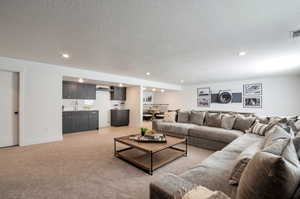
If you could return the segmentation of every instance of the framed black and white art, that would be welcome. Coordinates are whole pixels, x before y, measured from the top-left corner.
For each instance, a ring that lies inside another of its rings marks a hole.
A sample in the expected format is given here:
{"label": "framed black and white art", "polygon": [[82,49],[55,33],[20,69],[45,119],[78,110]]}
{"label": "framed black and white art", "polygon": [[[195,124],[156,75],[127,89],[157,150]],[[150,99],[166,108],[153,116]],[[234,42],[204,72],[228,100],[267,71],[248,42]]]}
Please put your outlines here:
{"label": "framed black and white art", "polygon": [[262,108],[262,96],[245,96],[244,99],[244,108]]}
{"label": "framed black and white art", "polygon": [[262,83],[254,83],[252,84],[244,84],[244,85],[243,89],[244,93],[245,96],[252,95],[262,95]]}
{"label": "framed black and white art", "polygon": [[211,99],[211,95],[210,88],[208,87],[204,87],[206,88],[198,88],[197,91],[197,106],[200,107],[210,107]]}
{"label": "framed black and white art", "polygon": [[262,83],[254,83],[250,84],[244,84],[243,87],[243,104],[244,108],[262,108],[262,93],[263,95],[262,87]]}

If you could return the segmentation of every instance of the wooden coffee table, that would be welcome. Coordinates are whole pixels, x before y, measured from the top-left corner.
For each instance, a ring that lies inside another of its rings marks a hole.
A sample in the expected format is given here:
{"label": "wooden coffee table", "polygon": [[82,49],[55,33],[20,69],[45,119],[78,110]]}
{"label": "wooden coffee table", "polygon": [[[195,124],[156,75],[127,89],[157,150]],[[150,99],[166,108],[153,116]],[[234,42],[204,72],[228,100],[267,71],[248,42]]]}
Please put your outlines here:
{"label": "wooden coffee table", "polygon": [[[130,136],[119,137],[114,139],[114,155],[119,158],[147,172],[151,175],[153,174],[153,171],[179,158],[187,155],[187,138],[181,138],[169,136],[166,136],[167,142],[165,143],[146,143],[134,141],[129,139]],[[117,143],[121,143],[127,147],[121,149],[117,149]],[[184,144],[184,149],[175,146],[180,144]]]}

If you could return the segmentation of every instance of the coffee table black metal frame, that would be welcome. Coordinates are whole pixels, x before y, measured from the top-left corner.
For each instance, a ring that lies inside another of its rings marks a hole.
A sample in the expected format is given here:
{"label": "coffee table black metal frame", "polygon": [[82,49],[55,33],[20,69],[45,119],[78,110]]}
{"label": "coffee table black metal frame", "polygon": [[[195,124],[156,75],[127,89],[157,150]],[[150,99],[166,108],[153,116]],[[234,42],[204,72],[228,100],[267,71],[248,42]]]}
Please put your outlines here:
{"label": "coffee table black metal frame", "polygon": [[[153,171],[166,165],[181,157],[187,157],[188,149],[187,142],[187,138],[186,138],[182,141],[172,145],[170,145],[166,147],[159,150],[154,151],[150,151],[141,147],[136,146],[123,141],[122,138],[127,137],[129,136],[122,136],[124,137],[114,138],[114,156],[125,161],[130,164],[142,170],[151,175],[153,175]],[[135,149],[134,148],[145,152],[149,155],[150,161],[150,168],[146,168],[142,166],[136,162],[132,159],[125,156],[120,153],[126,151],[133,149]],[[173,149],[173,150],[182,152],[181,154],[159,165],[154,168],[153,161],[153,157],[155,154],[167,149]],[[120,143],[124,145],[127,145],[128,147],[117,150],[117,143]],[[185,149],[180,148],[176,147],[176,146],[181,144],[185,144]]]}

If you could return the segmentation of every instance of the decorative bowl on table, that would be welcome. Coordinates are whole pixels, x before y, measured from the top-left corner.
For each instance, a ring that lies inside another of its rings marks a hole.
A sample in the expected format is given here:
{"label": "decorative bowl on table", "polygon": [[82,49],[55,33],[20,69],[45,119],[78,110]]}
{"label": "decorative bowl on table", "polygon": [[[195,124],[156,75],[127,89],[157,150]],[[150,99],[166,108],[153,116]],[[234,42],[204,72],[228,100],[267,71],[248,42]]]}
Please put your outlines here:
{"label": "decorative bowl on table", "polygon": [[160,143],[166,143],[167,141],[165,135],[161,134],[145,134],[144,136],[140,135],[133,135],[128,138],[131,140],[133,140],[139,142]]}

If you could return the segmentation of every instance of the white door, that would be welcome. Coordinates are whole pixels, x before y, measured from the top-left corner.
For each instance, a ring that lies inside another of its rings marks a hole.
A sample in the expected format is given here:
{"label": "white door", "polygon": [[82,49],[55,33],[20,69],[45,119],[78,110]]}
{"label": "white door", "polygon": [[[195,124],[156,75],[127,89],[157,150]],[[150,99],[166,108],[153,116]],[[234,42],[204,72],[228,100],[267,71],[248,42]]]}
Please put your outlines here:
{"label": "white door", "polygon": [[18,127],[19,129],[18,122],[18,112],[19,106],[18,108],[19,101],[18,103],[19,95],[19,77],[18,73],[10,72],[0,71],[0,147],[4,147],[18,145]]}

